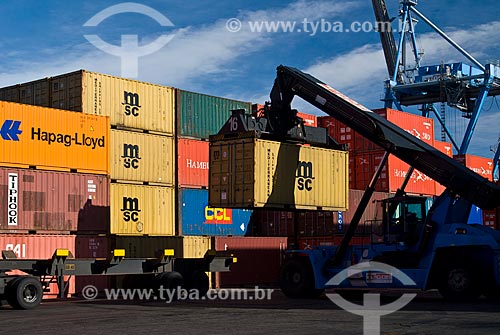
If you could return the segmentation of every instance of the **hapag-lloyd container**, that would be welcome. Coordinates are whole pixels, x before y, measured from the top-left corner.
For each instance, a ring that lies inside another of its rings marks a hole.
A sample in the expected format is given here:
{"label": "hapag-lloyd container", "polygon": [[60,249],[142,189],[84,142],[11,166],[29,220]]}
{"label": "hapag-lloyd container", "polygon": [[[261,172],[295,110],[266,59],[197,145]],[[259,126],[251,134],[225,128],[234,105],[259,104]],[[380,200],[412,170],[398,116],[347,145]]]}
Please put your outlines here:
{"label": "hapag-lloyd container", "polygon": [[249,102],[239,101],[192,92],[176,89],[176,106],[178,135],[203,139],[208,139],[210,135],[216,135],[231,115],[231,110],[238,109],[244,109],[250,114],[252,106]]}
{"label": "hapag-lloyd container", "polygon": [[209,205],[217,207],[248,208],[253,207],[336,210],[346,210],[348,203],[348,165],[347,152],[308,146],[283,143],[253,138],[243,138],[239,139],[214,141],[210,143]]}
{"label": "hapag-lloyd container", "polygon": [[109,174],[109,118],[105,117],[74,113],[66,111],[8,102],[0,101],[2,139],[0,143],[0,164],[4,166],[34,167],[38,169],[75,171],[101,174]]}
{"label": "hapag-lloyd container", "polygon": [[213,237],[213,245],[217,251],[227,251],[234,255],[237,259],[237,263],[233,264],[230,272],[221,272],[215,274],[215,287],[219,288],[236,287],[260,285],[276,285],[279,281],[279,273],[283,260],[284,254],[287,248],[287,237]]}
{"label": "hapag-lloyd container", "polygon": [[204,188],[208,187],[209,159],[209,142],[197,140],[180,138],[177,145],[178,157],[178,186],[189,188],[198,188],[202,187]]}
{"label": "hapag-lloyd container", "polygon": [[175,190],[173,187],[161,186],[150,186],[129,184],[111,183],[110,188],[111,199],[110,204],[111,221],[110,226],[110,233],[118,235],[140,235],[171,236],[175,234]]}
{"label": "hapag-lloyd container", "polygon": [[243,209],[219,208],[208,206],[208,190],[202,189],[187,189],[183,188],[179,190],[179,207],[178,226],[180,235],[200,235],[219,236],[232,235],[236,236],[241,235],[246,235],[248,232],[252,211]]}
{"label": "hapag-lloyd container", "polygon": [[454,155],[454,159],[458,161],[473,171],[485,178],[491,181],[493,180],[493,162],[491,158],[482,157],[468,154],[463,155]]}
{"label": "hapag-lloyd container", "polygon": [[107,176],[99,175],[71,173],[48,171],[8,168],[0,168],[0,232],[15,233],[26,233],[31,230],[40,233],[49,233],[80,231],[106,232],[109,224],[109,180]]}
{"label": "hapag-lloyd container", "polygon": [[82,70],[21,84],[19,88],[18,98],[12,94],[12,88],[0,89],[0,97],[3,91],[8,94],[11,101],[50,107],[96,115],[109,116],[113,126],[153,131],[173,135],[174,131],[174,115],[175,97],[173,88]]}
{"label": "hapag-lloyd container", "polygon": [[153,237],[139,236],[114,236],[111,240],[111,245],[113,249],[125,249],[125,253],[126,257],[137,258],[147,257],[150,258],[155,257],[156,253],[165,249],[174,249],[174,257],[181,258],[203,258],[207,251],[211,249],[212,242],[210,237],[202,236],[157,236]]}
{"label": "hapag-lloyd container", "polygon": [[174,138],[170,136],[165,136],[121,130],[111,129],[110,135],[111,161],[111,179],[114,180],[140,182],[173,186],[175,182],[174,163]]}
{"label": "hapag-lloyd container", "polygon": [[[304,125],[308,126],[317,127],[317,125],[318,127],[317,116],[310,114],[299,112],[298,111],[297,116],[303,119]],[[264,113],[264,105],[260,104],[253,104],[252,107],[252,114],[256,117],[262,117]]]}
{"label": "hapag-lloyd container", "polygon": [[[450,157],[453,157],[453,147],[452,143],[435,140],[434,141],[434,147],[443,153]],[[444,186],[437,182],[435,182],[435,184],[436,190],[435,195],[439,195],[444,192],[445,188]]]}

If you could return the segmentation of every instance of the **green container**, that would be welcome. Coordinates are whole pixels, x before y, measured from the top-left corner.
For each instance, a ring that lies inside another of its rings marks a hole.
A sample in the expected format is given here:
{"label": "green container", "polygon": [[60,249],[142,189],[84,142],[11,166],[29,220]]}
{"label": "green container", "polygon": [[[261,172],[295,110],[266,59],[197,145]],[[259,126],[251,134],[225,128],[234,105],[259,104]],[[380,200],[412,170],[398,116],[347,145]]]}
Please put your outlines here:
{"label": "green container", "polygon": [[231,110],[236,109],[244,109],[251,114],[252,103],[248,102],[239,101],[192,92],[177,89],[176,101],[177,105],[177,109],[178,135],[203,139],[208,139],[210,135],[216,135],[231,115]]}

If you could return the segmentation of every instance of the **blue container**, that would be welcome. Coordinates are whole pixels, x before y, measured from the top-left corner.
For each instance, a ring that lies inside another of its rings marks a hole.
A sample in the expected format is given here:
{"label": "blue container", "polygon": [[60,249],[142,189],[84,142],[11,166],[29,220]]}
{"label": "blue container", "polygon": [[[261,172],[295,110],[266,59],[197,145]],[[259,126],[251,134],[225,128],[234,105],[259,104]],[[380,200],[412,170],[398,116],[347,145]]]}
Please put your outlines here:
{"label": "blue container", "polygon": [[249,235],[249,226],[252,210],[213,208],[208,206],[208,190],[202,189],[179,189],[179,226],[181,235],[195,235],[226,236],[230,235],[237,236],[242,236]]}

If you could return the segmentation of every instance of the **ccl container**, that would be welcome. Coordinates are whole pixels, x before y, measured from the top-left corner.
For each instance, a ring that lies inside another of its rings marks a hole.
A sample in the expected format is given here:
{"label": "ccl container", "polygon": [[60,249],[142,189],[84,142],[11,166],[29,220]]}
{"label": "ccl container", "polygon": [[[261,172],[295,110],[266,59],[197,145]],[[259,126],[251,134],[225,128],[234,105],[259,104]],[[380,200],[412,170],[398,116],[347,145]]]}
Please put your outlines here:
{"label": "ccl container", "polygon": [[174,138],[170,136],[165,136],[121,130],[111,129],[110,135],[111,159],[111,179],[114,180],[166,185],[173,186],[175,182],[174,163]]}
{"label": "ccl container", "polygon": [[105,117],[73,113],[66,111],[9,102],[0,101],[1,118],[0,165],[7,166],[28,167],[51,170],[68,170],[100,174],[109,174],[109,118]]}
{"label": "ccl container", "polygon": [[208,187],[209,159],[209,142],[197,140],[180,138],[177,145],[178,159],[178,186],[189,188],[204,188]]}
{"label": "ccl container", "polygon": [[227,251],[234,255],[237,259],[237,263],[233,264],[230,272],[215,273],[215,287],[219,288],[242,287],[260,285],[277,285],[279,282],[279,273],[283,260],[284,254],[287,248],[287,237],[213,237],[213,244],[216,250],[221,251]]}
{"label": "ccl container", "polygon": [[[452,143],[435,140],[434,141],[434,147],[437,149],[441,152],[452,158],[453,156],[453,147]],[[446,188],[439,183],[435,181],[435,185],[436,189],[435,195],[439,195],[443,193],[445,189]]]}
{"label": "ccl container", "polygon": [[175,190],[173,187],[161,186],[150,186],[129,184],[111,183],[110,188],[111,199],[110,202],[110,233],[118,235],[142,235],[171,236],[175,234]]}
{"label": "ccl container", "polygon": [[173,135],[174,131],[174,116],[175,96],[173,88],[82,70],[21,84],[19,90],[19,99],[14,101],[68,110],[102,116],[109,116],[113,126],[158,132]]}
{"label": "ccl container", "polygon": [[[109,258],[111,254],[109,239],[106,235],[77,235],[75,240],[74,255],[77,258]],[[84,276],[74,276],[75,280],[75,290],[76,294],[81,294],[85,287],[89,285],[96,287],[98,291],[105,291],[103,290],[113,288],[112,284],[113,282],[113,276],[100,275]]]}
{"label": "ccl container", "polygon": [[228,235],[247,235],[249,232],[252,210],[210,207],[208,204],[208,190],[200,189],[186,189],[184,188],[179,190],[179,209],[178,226],[180,235],[209,235],[214,236],[219,235],[223,236]]}
{"label": "ccl container", "polygon": [[209,202],[211,206],[243,208],[261,207],[270,208],[286,208],[332,210],[346,210],[348,205],[348,163],[347,152],[308,146],[283,143],[253,138],[240,138],[242,139],[213,141],[210,145],[210,151]]}
{"label": "ccl container", "polygon": [[462,155],[454,155],[453,158],[467,167],[481,176],[491,181],[493,180],[493,162],[491,158],[482,157],[468,154]]}
{"label": "ccl container", "polygon": [[30,232],[45,233],[68,233],[76,231],[106,231],[109,224],[109,180],[107,176],[99,175],[70,173],[49,171],[10,168],[0,168],[0,233],[26,233]]}
{"label": "ccl container", "polygon": [[201,139],[208,139],[210,135],[216,135],[231,115],[231,110],[238,109],[244,109],[249,113],[251,110],[251,103],[197,93],[177,89],[176,94],[178,133],[181,136],[193,137]]}
{"label": "ccl container", "polygon": [[155,257],[156,253],[165,249],[174,249],[174,257],[179,258],[203,258],[208,250],[210,250],[212,245],[211,237],[201,236],[157,236],[153,237],[137,236],[114,236],[111,240],[112,249],[125,249],[125,253],[126,257],[136,258],[147,257]]}
{"label": "ccl container", "polygon": [[[297,116],[303,119],[304,125],[314,127],[318,127],[317,116],[310,114],[299,112],[298,111]],[[252,114],[256,117],[263,117],[264,115],[264,105],[260,104],[253,104],[252,107]]]}

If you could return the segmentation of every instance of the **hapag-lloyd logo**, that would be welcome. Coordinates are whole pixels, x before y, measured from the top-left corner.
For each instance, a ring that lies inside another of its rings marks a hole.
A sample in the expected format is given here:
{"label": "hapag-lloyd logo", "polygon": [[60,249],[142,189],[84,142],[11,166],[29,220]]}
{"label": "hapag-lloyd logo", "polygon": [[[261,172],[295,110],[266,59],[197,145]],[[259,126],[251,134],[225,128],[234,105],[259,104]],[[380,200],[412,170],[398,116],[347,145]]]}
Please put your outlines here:
{"label": "hapag-lloyd logo", "polygon": [[45,131],[40,128],[31,127],[31,140],[36,141],[34,140],[45,142],[47,142],[50,146],[52,143],[61,144],[68,147],[74,145],[90,147],[92,149],[101,148],[105,148],[105,136],[97,137],[91,137],[84,133],[80,133],[76,132],[73,134],[68,134],[51,132]]}

